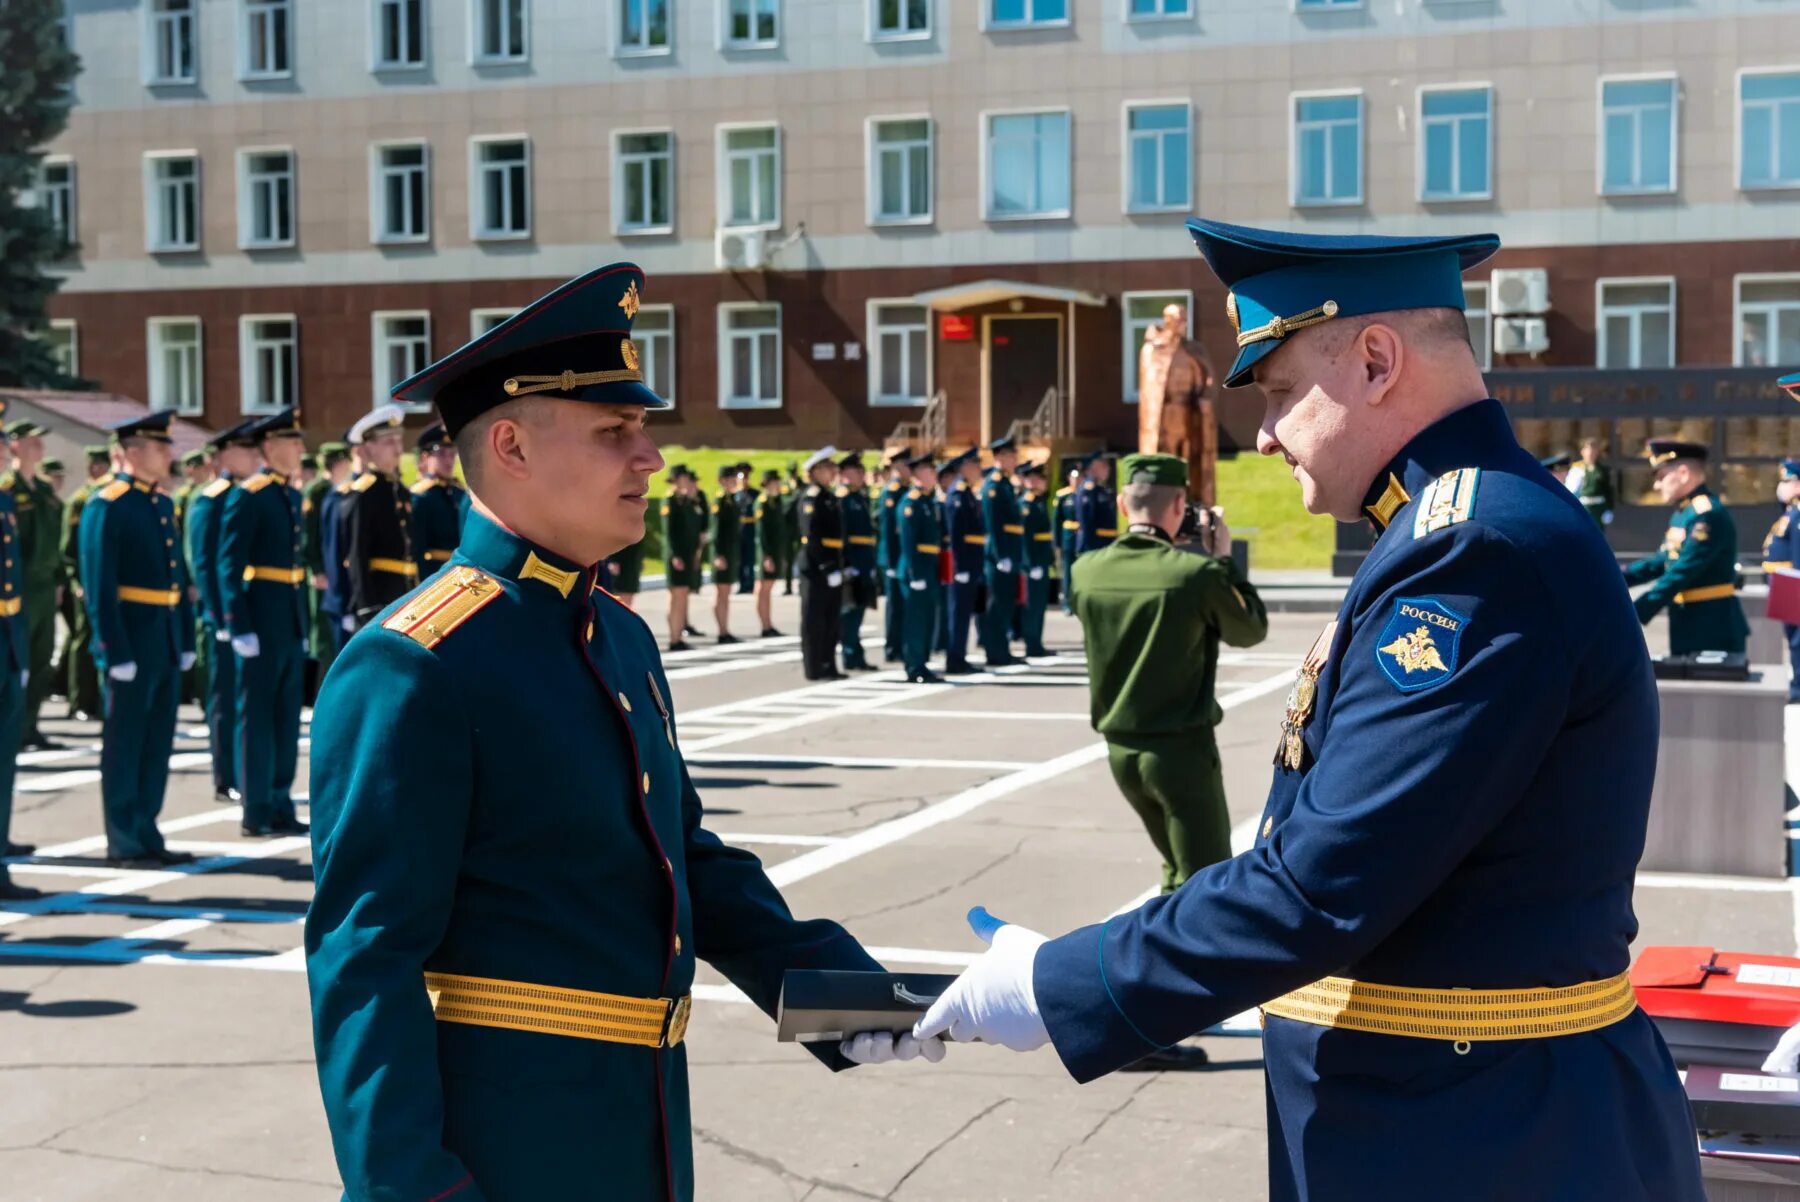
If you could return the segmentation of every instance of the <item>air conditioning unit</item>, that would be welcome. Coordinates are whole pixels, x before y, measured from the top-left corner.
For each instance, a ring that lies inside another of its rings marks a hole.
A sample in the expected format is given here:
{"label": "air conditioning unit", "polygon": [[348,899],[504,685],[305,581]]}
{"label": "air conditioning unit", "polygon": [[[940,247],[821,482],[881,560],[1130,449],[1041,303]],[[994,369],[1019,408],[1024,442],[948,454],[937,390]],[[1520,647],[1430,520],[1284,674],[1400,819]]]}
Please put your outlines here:
{"label": "air conditioning unit", "polygon": [[1550,348],[1545,319],[1533,317],[1507,317],[1496,319],[1494,323],[1494,352],[1499,355],[1538,355]]}
{"label": "air conditioning unit", "polygon": [[722,270],[736,270],[753,271],[762,269],[765,261],[766,231],[720,228],[715,235],[716,267]]}
{"label": "air conditioning unit", "polygon": [[1547,270],[1532,268],[1528,269],[1496,269],[1491,274],[1490,312],[1496,316],[1544,314],[1550,310]]}

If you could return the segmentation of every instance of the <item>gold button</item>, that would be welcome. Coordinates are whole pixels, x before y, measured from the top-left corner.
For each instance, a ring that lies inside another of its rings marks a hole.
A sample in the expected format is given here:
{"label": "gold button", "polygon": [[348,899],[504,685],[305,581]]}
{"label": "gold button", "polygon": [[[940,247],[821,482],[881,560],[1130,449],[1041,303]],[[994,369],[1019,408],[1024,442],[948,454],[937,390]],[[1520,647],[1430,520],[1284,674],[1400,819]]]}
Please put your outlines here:
{"label": "gold button", "polygon": [[674,939],[673,950],[676,955],[680,954],[682,947],[682,942],[680,936],[677,934]]}
{"label": "gold button", "polygon": [[650,777],[648,772],[643,772],[641,783],[642,792],[646,794],[650,791]]}
{"label": "gold button", "polygon": [[666,857],[665,858],[665,870],[672,874],[673,870],[672,864],[672,860]]}
{"label": "gold button", "polygon": [[1266,839],[1270,836],[1273,826],[1273,817],[1271,815],[1266,818],[1261,831],[1261,837]]}
{"label": "gold button", "polygon": [[[632,712],[632,707],[627,695],[622,692],[619,695],[619,701],[622,708],[628,713]],[[590,637],[593,628],[591,623],[589,627]]]}

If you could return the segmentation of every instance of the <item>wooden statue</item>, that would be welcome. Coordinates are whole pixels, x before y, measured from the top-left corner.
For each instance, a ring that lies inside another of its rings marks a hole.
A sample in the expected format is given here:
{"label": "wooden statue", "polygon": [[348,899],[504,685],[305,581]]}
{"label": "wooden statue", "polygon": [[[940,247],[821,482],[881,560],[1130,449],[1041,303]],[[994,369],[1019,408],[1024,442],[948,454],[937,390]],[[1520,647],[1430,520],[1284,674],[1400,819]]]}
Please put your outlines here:
{"label": "wooden statue", "polygon": [[1209,506],[1215,504],[1215,469],[1217,450],[1217,427],[1212,403],[1208,398],[1214,382],[1213,372],[1197,346],[1188,342],[1184,307],[1173,303],[1164,309],[1162,320],[1148,328],[1140,356],[1139,391],[1139,451],[1178,455],[1189,462],[1190,497]]}

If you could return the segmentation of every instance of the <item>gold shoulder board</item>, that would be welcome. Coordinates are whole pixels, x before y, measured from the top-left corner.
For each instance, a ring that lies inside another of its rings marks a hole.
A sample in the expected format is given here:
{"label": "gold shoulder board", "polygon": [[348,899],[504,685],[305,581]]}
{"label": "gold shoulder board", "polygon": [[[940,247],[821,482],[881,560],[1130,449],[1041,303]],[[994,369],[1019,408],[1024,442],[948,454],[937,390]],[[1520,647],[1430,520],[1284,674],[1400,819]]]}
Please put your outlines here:
{"label": "gold shoulder board", "polygon": [[275,481],[273,476],[259,473],[244,482],[241,487],[247,492],[253,494],[259,492]]}
{"label": "gold shoulder board", "polygon": [[98,495],[101,499],[109,502],[117,499],[130,491],[130,485],[127,481],[116,479],[99,490]]}
{"label": "gold shoulder board", "polygon": [[233,482],[228,478],[221,477],[208,485],[203,491],[203,495],[209,498],[216,498],[225,494],[233,486]]}
{"label": "gold shoulder board", "polygon": [[1705,514],[1711,512],[1714,507],[1714,503],[1710,495],[1700,495],[1694,499],[1692,507],[1696,514]]}
{"label": "gold shoulder board", "polygon": [[356,492],[365,492],[372,488],[380,477],[371,472],[359,477],[349,485],[350,490]]}
{"label": "gold shoulder board", "polygon": [[440,485],[441,481],[435,478],[423,478],[411,485],[410,492],[415,495],[421,495]]}
{"label": "gold shoulder board", "polygon": [[1447,472],[1426,486],[1418,500],[1414,518],[1413,537],[1418,539],[1442,529],[1468,521],[1473,515],[1481,470],[1474,468],[1465,468]]}
{"label": "gold shoulder board", "polygon": [[428,649],[433,648],[480,609],[498,597],[503,590],[495,579],[471,568],[458,566],[412,597],[381,625],[385,628],[407,636]]}

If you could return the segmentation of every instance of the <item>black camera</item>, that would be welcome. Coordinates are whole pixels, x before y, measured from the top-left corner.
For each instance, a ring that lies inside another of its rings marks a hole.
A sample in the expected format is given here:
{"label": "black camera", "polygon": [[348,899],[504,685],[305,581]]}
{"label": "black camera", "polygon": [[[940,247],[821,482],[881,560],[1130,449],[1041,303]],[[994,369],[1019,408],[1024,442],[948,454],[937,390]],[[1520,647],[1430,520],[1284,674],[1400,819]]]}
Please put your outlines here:
{"label": "black camera", "polygon": [[1210,508],[1189,501],[1185,506],[1182,521],[1176,535],[1177,541],[1209,541],[1215,516]]}

